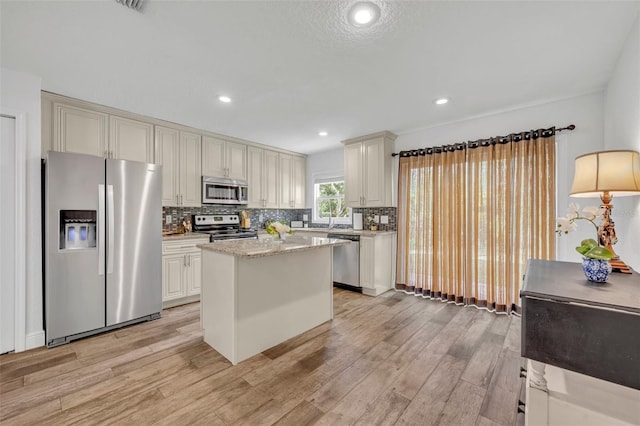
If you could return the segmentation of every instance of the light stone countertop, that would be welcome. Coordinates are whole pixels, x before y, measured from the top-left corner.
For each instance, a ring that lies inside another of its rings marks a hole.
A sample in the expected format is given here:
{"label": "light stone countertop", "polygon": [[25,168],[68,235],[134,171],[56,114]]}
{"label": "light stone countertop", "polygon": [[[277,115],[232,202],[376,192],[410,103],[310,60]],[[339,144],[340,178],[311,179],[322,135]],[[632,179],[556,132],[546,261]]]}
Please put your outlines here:
{"label": "light stone countertop", "polygon": [[194,239],[202,238],[209,239],[209,234],[189,232],[191,233],[175,233],[167,235],[163,234],[163,241],[174,241]]}
{"label": "light stone countertop", "polygon": [[[351,228],[331,228],[333,229],[325,228],[294,228],[294,237],[297,232],[307,232],[330,233],[336,233],[350,235],[359,235],[373,237],[381,235],[387,235],[396,234],[396,231],[380,231],[360,230],[356,231]],[[261,235],[267,234],[266,233],[265,229],[261,229],[257,232]]]}
{"label": "light stone countertop", "polygon": [[291,235],[285,241],[268,239],[264,240],[249,239],[226,241],[218,241],[213,243],[201,244],[197,245],[198,248],[224,254],[246,258],[253,258],[285,254],[298,251],[311,250],[319,248],[350,244],[349,240],[332,239]]}

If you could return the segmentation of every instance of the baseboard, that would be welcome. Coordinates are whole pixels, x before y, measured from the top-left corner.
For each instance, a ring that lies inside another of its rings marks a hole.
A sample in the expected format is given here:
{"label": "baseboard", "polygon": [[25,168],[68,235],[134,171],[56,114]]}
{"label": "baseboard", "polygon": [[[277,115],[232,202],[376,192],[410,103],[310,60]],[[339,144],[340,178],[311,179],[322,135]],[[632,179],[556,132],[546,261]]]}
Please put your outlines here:
{"label": "baseboard", "polygon": [[43,346],[45,345],[45,334],[44,330],[33,332],[27,334],[25,344],[25,350],[27,350]]}

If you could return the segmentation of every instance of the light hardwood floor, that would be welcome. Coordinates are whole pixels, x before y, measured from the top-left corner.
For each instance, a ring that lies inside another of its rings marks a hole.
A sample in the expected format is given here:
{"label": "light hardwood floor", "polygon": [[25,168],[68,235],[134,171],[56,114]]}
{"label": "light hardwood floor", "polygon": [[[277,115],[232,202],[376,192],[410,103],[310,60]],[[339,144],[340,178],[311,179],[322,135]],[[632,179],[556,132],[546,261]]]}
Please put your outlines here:
{"label": "light hardwood floor", "polygon": [[199,322],[199,303],[164,310],[161,319],[88,338],[52,349],[41,348],[21,353],[0,356],[0,421],[2,425],[23,424],[166,424],[246,425],[263,424],[294,425],[393,424],[438,425],[512,425],[516,423],[516,409],[520,388],[520,319],[391,292],[373,298],[342,290],[334,289],[334,319],[234,366],[203,342]]}

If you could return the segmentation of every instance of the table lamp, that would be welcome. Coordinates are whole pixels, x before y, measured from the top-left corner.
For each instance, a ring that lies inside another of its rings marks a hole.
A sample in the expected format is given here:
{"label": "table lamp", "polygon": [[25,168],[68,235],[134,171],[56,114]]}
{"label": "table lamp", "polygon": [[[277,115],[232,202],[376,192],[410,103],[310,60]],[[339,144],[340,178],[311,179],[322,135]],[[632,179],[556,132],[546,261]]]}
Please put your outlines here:
{"label": "table lamp", "polygon": [[589,153],[575,158],[575,170],[574,179],[570,194],[573,197],[600,197],[602,201],[602,206],[605,210],[602,221],[598,229],[598,237],[600,245],[605,247],[615,255],[610,261],[613,271],[625,273],[631,273],[630,269],[615,252],[612,247],[618,240],[615,233],[614,223],[611,219],[611,201],[613,197],[640,195],[640,155],[637,151],[627,150],[614,150]]}

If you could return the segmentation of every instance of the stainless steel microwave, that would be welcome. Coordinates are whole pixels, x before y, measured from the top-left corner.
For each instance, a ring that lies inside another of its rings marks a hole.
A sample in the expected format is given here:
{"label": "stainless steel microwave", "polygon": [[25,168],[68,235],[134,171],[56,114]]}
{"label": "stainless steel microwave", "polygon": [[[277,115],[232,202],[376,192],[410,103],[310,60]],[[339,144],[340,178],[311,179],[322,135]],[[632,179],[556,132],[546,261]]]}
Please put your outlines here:
{"label": "stainless steel microwave", "polygon": [[241,180],[227,179],[223,178],[207,177],[202,176],[202,204],[209,204],[243,205],[248,203],[248,182]]}

